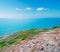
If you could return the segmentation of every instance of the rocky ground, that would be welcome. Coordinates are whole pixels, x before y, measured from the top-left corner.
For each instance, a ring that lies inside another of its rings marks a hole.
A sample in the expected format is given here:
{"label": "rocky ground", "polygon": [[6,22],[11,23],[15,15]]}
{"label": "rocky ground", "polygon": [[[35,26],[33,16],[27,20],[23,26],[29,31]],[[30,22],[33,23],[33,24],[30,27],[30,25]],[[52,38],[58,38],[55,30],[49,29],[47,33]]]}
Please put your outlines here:
{"label": "rocky ground", "polygon": [[5,49],[1,51],[3,52],[60,52],[60,28],[57,28],[53,30],[49,30],[48,32],[41,32],[33,37],[29,39],[24,40],[20,40],[17,44],[18,45],[13,45],[8,47],[10,48],[5,48]]}

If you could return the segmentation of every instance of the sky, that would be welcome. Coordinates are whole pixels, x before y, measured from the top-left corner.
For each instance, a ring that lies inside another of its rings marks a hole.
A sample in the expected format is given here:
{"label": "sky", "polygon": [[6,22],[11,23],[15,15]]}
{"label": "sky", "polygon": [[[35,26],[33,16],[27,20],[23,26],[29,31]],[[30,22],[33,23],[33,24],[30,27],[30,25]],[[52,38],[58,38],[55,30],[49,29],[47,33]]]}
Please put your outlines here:
{"label": "sky", "polygon": [[56,18],[54,17],[60,17],[60,0],[0,0],[0,18],[39,18],[48,17],[48,18],[52,17]]}

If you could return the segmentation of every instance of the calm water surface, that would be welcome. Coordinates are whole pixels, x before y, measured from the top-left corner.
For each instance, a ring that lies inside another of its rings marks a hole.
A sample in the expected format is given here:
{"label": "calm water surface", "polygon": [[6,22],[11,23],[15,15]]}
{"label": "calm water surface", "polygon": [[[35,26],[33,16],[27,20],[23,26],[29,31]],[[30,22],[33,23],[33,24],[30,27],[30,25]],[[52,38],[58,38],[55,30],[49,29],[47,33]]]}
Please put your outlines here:
{"label": "calm water surface", "polygon": [[36,28],[49,28],[60,25],[60,18],[41,18],[29,19],[8,19],[2,18],[4,19],[0,18],[0,36],[5,36],[19,31],[27,29]]}

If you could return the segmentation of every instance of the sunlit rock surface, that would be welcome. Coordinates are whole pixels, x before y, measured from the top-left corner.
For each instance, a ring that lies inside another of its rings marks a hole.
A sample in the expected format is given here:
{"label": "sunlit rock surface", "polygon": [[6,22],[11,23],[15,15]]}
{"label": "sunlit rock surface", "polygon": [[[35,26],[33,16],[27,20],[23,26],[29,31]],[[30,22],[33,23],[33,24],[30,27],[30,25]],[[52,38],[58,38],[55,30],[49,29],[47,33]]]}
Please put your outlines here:
{"label": "sunlit rock surface", "polygon": [[49,30],[48,32],[42,32],[38,34],[30,39],[24,40],[26,41],[23,40],[16,45],[13,45],[8,48],[5,50],[2,51],[5,52],[60,52],[60,29],[57,28],[53,30]]}

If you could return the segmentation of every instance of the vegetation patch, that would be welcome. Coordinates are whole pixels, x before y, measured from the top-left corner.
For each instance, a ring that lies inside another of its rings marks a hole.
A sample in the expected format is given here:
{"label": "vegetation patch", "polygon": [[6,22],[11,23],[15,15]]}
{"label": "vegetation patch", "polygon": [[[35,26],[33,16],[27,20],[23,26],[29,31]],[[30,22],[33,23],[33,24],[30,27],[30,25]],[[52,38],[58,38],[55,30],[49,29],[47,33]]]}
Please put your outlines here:
{"label": "vegetation patch", "polygon": [[5,45],[6,47],[6,42],[4,41],[0,41],[0,48],[4,47]]}

